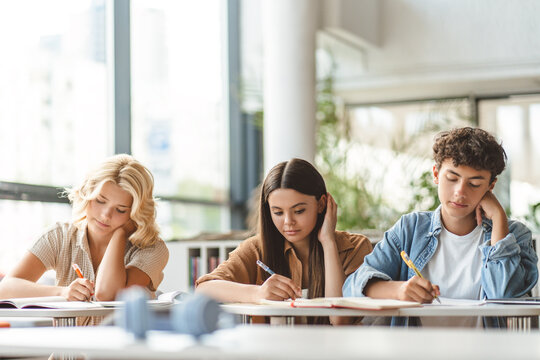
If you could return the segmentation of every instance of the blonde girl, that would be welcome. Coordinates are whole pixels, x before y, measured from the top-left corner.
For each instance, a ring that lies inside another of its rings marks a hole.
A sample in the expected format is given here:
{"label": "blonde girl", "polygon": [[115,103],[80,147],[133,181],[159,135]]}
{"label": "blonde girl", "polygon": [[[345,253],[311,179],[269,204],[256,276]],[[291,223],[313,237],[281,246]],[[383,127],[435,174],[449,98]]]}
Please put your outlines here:
{"label": "blonde girl", "polygon": [[[55,224],[37,240],[14,269],[0,282],[0,298],[55,296],[61,296],[68,300],[88,301],[92,296],[101,301],[114,300],[119,291],[132,285],[138,285],[147,289],[152,296],[163,278],[163,270],[168,260],[168,249],[159,236],[155,218],[155,202],[153,196],[153,178],[149,170],[129,155],[122,154],[108,158],[96,169],[88,174],[80,186],[65,190],[73,207],[73,222]],[[44,272],[51,269],[56,271],[56,285],[37,284],[37,280],[42,276]],[[79,279],[71,264],[78,264],[84,277]]]}

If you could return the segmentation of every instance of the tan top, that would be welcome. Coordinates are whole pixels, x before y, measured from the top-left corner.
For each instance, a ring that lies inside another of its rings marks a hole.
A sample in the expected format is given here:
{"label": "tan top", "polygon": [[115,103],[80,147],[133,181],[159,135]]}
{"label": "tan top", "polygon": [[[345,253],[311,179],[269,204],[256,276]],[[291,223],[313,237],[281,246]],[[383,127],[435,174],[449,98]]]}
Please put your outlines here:
{"label": "tan top", "polygon": [[[78,264],[85,278],[95,283],[96,275],[93,268],[86,231],[86,222],[81,222],[80,227],[71,223],[57,223],[40,237],[29,250],[33,254],[43,263],[47,270],[54,270],[56,274],[56,286],[67,286],[77,279],[77,275],[72,267],[73,262]],[[125,267],[136,267],[149,276],[151,281],[147,288],[150,296],[155,296],[155,291],[163,279],[163,270],[167,263],[169,256],[168,249],[163,241],[159,240],[154,245],[144,248],[137,248],[127,241],[124,259]],[[81,324],[96,324],[100,321],[86,319]]]}
{"label": "tan top", "polygon": [[[81,223],[80,227],[70,223],[57,223],[36,241],[29,251],[39,258],[48,270],[56,270],[56,286],[67,286],[77,278],[77,274],[72,270],[72,264],[77,263],[86,279],[95,282],[96,276],[93,268],[86,231],[86,223]],[[137,248],[127,241],[124,259],[126,267],[136,267],[149,276],[151,281],[147,289],[153,294],[163,279],[163,270],[168,261],[169,253],[164,241],[160,240],[156,244],[145,248]]]}
{"label": "tan top", "polygon": [[[261,285],[264,281],[262,279],[262,269],[255,264],[257,260],[262,260],[262,242],[259,236],[254,236],[242,242],[234,251],[230,253],[228,260],[221,264],[212,272],[199,278],[196,282],[196,286],[203,282],[211,280],[225,280],[247,284]],[[346,277],[353,272],[363,263],[364,257],[372,251],[372,244],[365,236],[358,234],[336,231],[336,242],[340,258]],[[288,261],[291,272],[291,278],[296,285],[301,286],[302,282],[302,264],[297,256],[291,243],[285,240],[284,251],[285,257]]]}

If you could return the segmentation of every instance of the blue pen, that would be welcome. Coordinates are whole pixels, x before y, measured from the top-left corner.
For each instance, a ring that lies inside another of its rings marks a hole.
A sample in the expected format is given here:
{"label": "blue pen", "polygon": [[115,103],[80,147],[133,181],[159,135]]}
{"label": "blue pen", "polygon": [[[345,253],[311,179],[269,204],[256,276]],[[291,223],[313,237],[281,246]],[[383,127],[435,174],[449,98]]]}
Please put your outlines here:
{"label": "blue pen", "polygon": [[256,262],[258,266],[259,266],[269,274],[272,275],[276,274],[268,267],[268,266],[261,261],[259,260],[256,261]]}

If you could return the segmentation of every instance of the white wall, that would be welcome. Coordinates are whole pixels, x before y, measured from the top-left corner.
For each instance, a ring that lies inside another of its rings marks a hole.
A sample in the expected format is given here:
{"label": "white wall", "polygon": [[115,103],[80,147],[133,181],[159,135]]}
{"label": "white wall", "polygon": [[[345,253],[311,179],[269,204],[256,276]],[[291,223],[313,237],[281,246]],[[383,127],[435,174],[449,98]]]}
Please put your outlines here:
{"label": "white wall", "polygon": [[[381,0],[378,12],[380,19],[379,46],[369,45],[364,47],[365,63],[361,70],[354,74],[339,74],[337,86],[343,96],[350,102],[362,102],[444,96],[478,93],[482,94],[515,91],[540,91],[540,0],[508,1],[504,0]],[[361,4],[341,1],[342,13],[362,12]],[[365,12],[373,12],[372,3],[366,2]],[[347,30],[347,22],[341,25]],[[349,6],[349,10],[342,8]]]}

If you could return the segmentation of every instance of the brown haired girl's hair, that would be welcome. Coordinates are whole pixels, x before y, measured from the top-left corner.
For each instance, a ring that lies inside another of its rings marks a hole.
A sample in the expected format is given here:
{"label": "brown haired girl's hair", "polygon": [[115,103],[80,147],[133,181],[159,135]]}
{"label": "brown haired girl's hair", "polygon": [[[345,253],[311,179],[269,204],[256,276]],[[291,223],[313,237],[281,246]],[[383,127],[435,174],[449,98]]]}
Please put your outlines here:
{"label": "brown haired girl's hair", "polygon": [[[294,158],[288,161],[279,163],[270,170],[262,185],[260,196],[259,219],[259,232],[263,246],[263,261],[278,274],[289,277],[291,273],[288,263],[284,255],[284,249],[285,239],[275,226],[271,217],[268,200],[270,193],[277,189],[292,189],[306,195],[314,196],[318,200],[327,193],[324,181],[319,172],[308,162],[301,159]],[[325,280],[324,253],[318,238],[318,234],[324,219],[325,211],[318,215],[316,225],[310,234],[309,251],[309,261],[308,266],[309,274],[308,298],[324,297]],[[269,278],[268,274],[263,273],[263,280]]]}
{"label": "brown haired girl's hair", "polygon": [[452,160],[454,166],[458,166],[463,165],[471,167],[477,170],[489,170],[491,174],[490,184],[504,170],[507,157],[502,145],[498,143],[494,137],[483,129],[466,127],[465,127],[439,133],[433,146],[434,159],[439,170],[444,161],[448,159]]}

